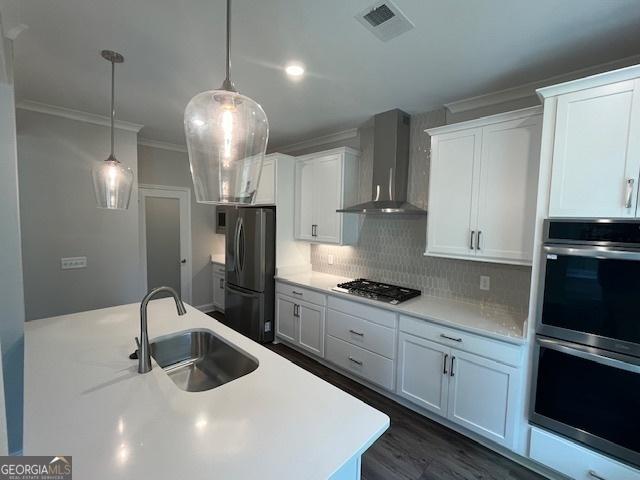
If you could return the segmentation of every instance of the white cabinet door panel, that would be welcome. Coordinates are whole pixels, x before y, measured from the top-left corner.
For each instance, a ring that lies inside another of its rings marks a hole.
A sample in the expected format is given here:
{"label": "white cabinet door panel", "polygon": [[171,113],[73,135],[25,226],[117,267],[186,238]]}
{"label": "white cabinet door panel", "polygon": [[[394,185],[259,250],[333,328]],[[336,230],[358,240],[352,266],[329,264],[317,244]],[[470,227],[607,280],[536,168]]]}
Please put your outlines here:
{"label": "white cabinet door panel", "polygon": [[294,315],[295,306],[295,302],[291,299],[278,295],[276,298],[276,334],[283,339],[297,344],[298,333],[297,335],[297,319]]}
{"label": "white cabinet door panel", "polygon": [[478,189],[479,173],[478,169],[481,147],[482,130],[478,128],[455,132],[434,137],[432,145],[432,161],[430,169],[429,198],[429,220],[427,234],[427,252],[437,254],[450,254],[458,256],[475,256],[475,252],[471,247],[471,234],[475,227],[477,213],[476,200]]}
{"label": "white cabinet door panel", "polygon": [[259,186],[258,187],[254,204],[261,205],[268,204],[266,205],[275,204],[275,199],[276,163],[273,158],[265,158],[262,169]]}
{"label": "white cabinet door panel", "polygon": [[[640,126],[637,118],[640,113],[640,92],[636,89],[637,81],[632,80],[574,92],[558,97],[557,107],[549,214],[553,217],[625,217],[634,216],[636,212],[637,186],[640,167],[640,153],[628,148]],[[633,180],[630,208],[625,208],[628,179]]]}
{"label": "white cabinet door panel", "polygon": [[299,346],[323,358],[324,356],[325,320],[325,308],[304,302],[297,302],[298,306],[298,315],[299,333],[298,342]]}
{"label": "white cabinet door panel", "polygon": [[300,163],[298,166],[298,178],[296,182],[296,195],[297,203],[295,206],[297,218],[296,227],[296,237],[305,240],[314,240],[312,233],[312,227],[315,222],[314,216],[315,194],[314,163],[311,159]]}
{"label": "white cabinet door panel", "polygon": [[314,171],[315,207],[316,241],[322,242],[339,243],[340,239],[340,220],[343,214],[336,213],[336,210],[340,208],[342,189],[341,159],[339,155],[330,155],[315,160]]}
{"label": "white cabinet door panel", "polygon": [[452,353],[448,407],[448,418],[458,424],[509,448],[513,443],[515,423],[515,410],[512,406],[518,391],[518,382],[519,378],[517,369],[464,352],[452,349]]}
{"label": "white cabinet door panel", "polygon": [[477,231],[477,256],[491,258],[531,261],[533,253],[534,223],[537,193],[537,184],[540,149],[541,126],[542,120],[540,116],[535,116],[483,127]]}
{"label": "white cabinet door panel", "polygon": [[432,412],[445,416],[447,412],[448,382],[448,361],[450,357],[449,348],[430,341],[409,335],[401,332],[399,338],[398,374],[397,393],[403,397]]}

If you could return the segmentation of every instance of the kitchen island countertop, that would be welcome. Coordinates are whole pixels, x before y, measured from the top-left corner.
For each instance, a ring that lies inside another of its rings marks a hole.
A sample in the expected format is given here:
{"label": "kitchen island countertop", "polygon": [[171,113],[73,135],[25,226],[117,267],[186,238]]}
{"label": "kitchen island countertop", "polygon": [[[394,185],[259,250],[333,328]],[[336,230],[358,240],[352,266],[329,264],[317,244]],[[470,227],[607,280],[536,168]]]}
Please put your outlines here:
{"label": "kitchen island countertop", "polygon": [[24,455],[72,455],[74,478],[99,480],[116,478],[191,479],[323,479],[359,467],[360,455],[390,426],[387,416],[189,306],[186,315],[178,317],[172,299],[153,300],[149,305],[149,333],[151,340],[160,336],[189,329],[207,329],[259,361],[257,370],[217,388],[202,392],[187,392],[179,389],[154,360],[152,372],[137,374],[137,361],[127,358],[135,348],[134,337],[139,335],[139,304],[132,304],[27,322],[25,330],[25,388]]}

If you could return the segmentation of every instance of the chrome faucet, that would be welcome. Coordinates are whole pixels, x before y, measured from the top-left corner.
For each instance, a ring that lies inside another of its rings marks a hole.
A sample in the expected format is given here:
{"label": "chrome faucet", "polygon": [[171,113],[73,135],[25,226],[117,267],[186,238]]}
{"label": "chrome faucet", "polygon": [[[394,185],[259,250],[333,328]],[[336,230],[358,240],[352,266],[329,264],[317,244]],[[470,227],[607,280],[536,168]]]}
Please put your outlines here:
{"label": "chrome faucet", "polygon": [[146,294],[141,303],[140,310],[140,328],[141,326],[140,341],[138,344],[138,373],[146,373],[152,370],[151,364],[150,351],[148,338],[147,321],[147,306],[150,300],[159,293],[166,292],[170,293],[173,297],[176,305],[177,311],[179,316],[186,314],[185,306],[177,293],[172,287],[162,286],[151,290]]}

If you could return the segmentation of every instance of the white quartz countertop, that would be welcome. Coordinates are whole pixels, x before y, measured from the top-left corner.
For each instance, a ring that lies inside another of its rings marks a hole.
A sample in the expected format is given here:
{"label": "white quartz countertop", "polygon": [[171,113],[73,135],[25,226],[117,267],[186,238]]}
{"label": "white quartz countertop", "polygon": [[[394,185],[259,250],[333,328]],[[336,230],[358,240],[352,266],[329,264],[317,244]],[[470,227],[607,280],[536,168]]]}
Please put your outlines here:
{"label": "white quartz countertop", "polygon": [[25,328],[25,368],[24,455],[73,455],[74,478],[95,480],[130,479],[326,479],[350,459],[366,450],[389,426],[389,417],[189,306],[186,315],[178,317],[172,299],[153,300],[149,305],[149,332],[151,341],[158,336],[193,328],[208,329],[259,361],[257,370],[229,383],[205,392],[184,392],[152,361],[153,371],[142,375],[137,373],[137,361],[127,357],[135,348],[133,338],[139,334],[139,304],[133,304],[28,322]]}
{"label": "white quartz countertop", "polygon": [[211,256],[211,263],[222,265],[224,266],[225,264],[225,254],[214,254],[212,255]]}
{"label": "white quartz countertop", "polygon": [[394,305],[332,290],[337,284],[346,282],[353,279],[317,272],[312,271],[304,273],[291,275],[279,275],[276,280],[308,288],[344,298],[438,323],[444,325],[516,344],[524,344],[523,331],[525,317],[516,315],[506,310],[497,309],[494,305],[486,306],[479,303],[465,303],[453,300],[422,295],[416,298]]}

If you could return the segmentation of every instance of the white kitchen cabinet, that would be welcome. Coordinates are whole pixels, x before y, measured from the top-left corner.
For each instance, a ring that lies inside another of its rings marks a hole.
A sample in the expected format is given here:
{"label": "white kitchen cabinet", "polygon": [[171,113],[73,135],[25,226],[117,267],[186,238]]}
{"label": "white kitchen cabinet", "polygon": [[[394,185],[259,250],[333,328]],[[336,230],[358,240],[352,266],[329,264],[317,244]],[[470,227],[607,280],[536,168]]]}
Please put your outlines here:
{"label": "white kitchen cabinet", "polygon": [[[434,330],[441,329],[426,322],[401,316],[399,340],[398,377],[396,393],[423,408],[442,416],[463,427],[508,448],[512,448],[515,440],[516,415],[521,379],[521,369],[484,356],[492,354],[493,348],[486,348],[494,343],[496,347],[496,357],[508,361],[520,360],[521,356],[514,356],[511,351],[516,346],[500,345],[494,341],[466,333],[455,335],[448,329],[437,335],[438,341],[432,341]],[[407,333],[403,328],[417,334]]]}
{"label": "white kitchen cabinet", "polygon": [[221,312],[225,312],[225,269],[224,265],[217,264],[213,263],[213,305],[216,310]]}
{"label": "white kitchen cabinet", "polygon": [[276,334],[280,339],[320,357],[324,357],[325,333],[325,307],[278,293],[276,297]]}
{"label": "white kitchen cabinet", "polygon": [[640,471],[620,462],[596,452],[584,446],[542,429],[531,427],[529,457],[533,460],[561,473],[569,478],[581,480],[640,480]]}
{"label": "white kitchen cabinet", "polygon": [[297,316],[299,332],[298,342],[300,347],[305,349],[321,357],[325,356],[324,355],[325,325],[325,308],[309,303],[299,301]]}
{"label": "white kitchen cabinet", "polygon": [[448,374],[450,351],[448,347],[417,337],[401,332],[399,338],[399,364],[403,366],[398,370],[398,380],[397,393],[401,396],[428,410],[446,417],[449,379]]}
{"label": "white kitchen cabinet", "polygon": [[260,180],[256,194],[254,204],[259,205],[274,205],[276,202],[276,158],[272,155],[267,155],[264,159]]}
{"label": "white kitchen cabinet", "polygon": [[298,343],[297,324],[296,315],[297,311],[297,307],[294,300],[281,295],[276,295],[276,335],[282,339],[294,343]]}
{"label": "white kitchen cabinet", "polygon": [[431,137],[431,158],[426,255],[515,264],[531,264],[533,252],[533,239],[542,118],[540,107],[536,107],[427,130]]}
{"label": "white kitchen cabinet", "polygon": [[[549,217],[633,217],[637,215],[638,186],[640,178],[640,137],[637,133],[640,129],[640,78],[587,88],[580,82],[575,82],[574,91],[564,93],[549,99],[556,106],[549,211]],[[554,89],[544,90],[548,94],[552,94]]]}
{"label": "white kitchen cabinet", "polygon": [[519,373],[517,369],[485,358],[452,348],[449,382],[449,390],[447,416],[450,420],[468,429],[486,437],[500,444],[509,446],[513,443],[515,419],[514,400],[518,394],[519,380]]}
{"label": "white kitchen cabinet", "polygon": [[358,151],[346,148],[339,148],[332,150],[298,157],[296,164],[295,189],[295,215],[294,226],[296,239],[320,243],[343,244],[351,244],[357,241],[359,222],[358,215],[337,213],[337,210],[357,203],[358,185]]}

